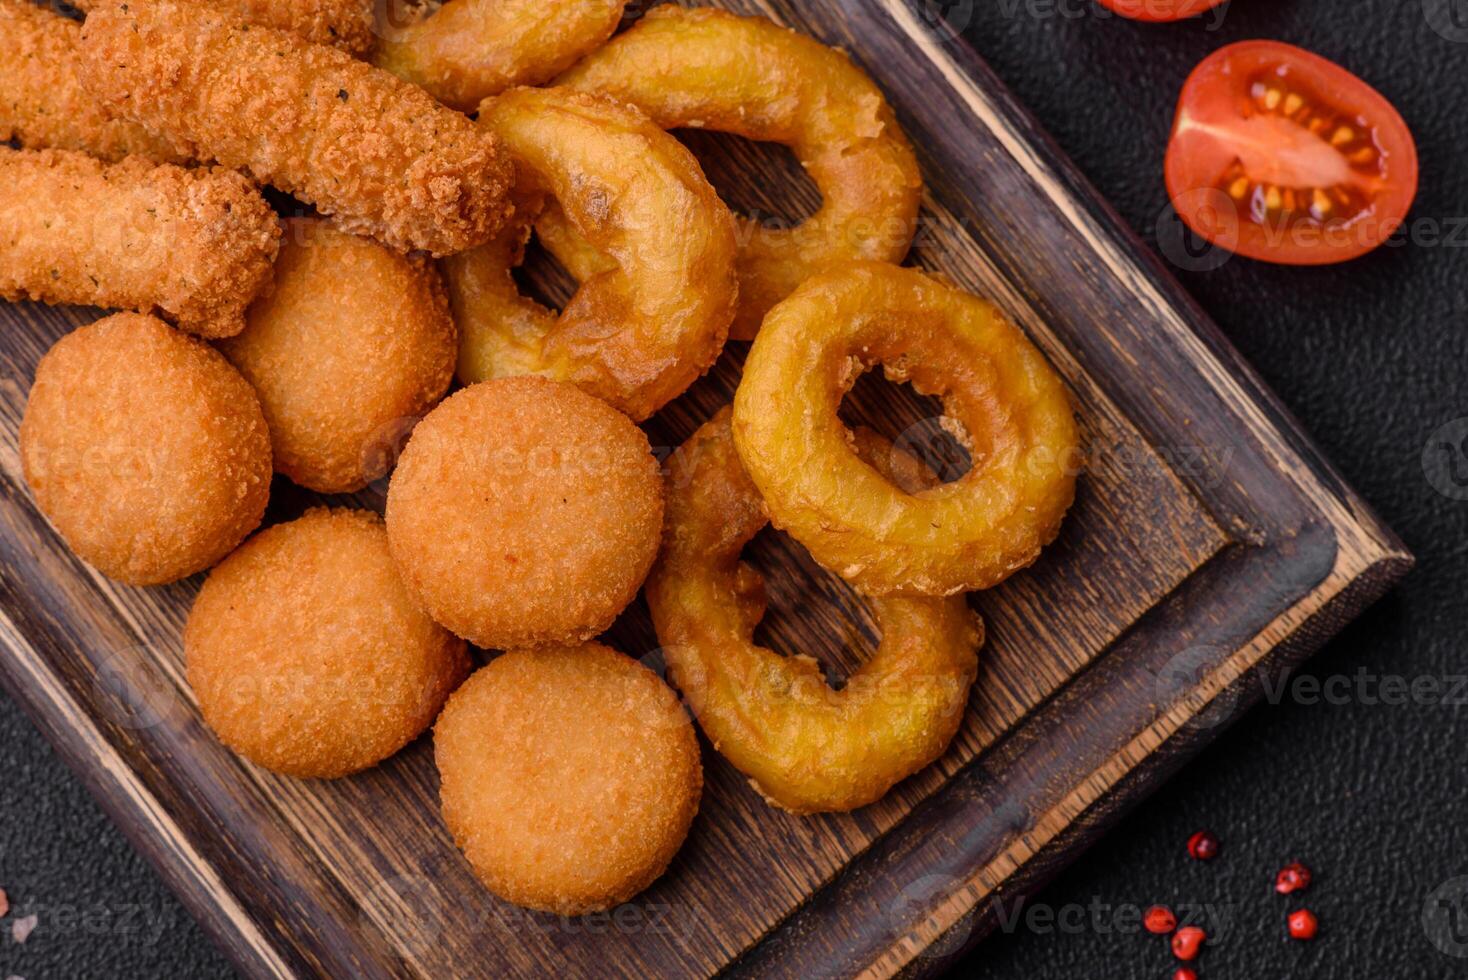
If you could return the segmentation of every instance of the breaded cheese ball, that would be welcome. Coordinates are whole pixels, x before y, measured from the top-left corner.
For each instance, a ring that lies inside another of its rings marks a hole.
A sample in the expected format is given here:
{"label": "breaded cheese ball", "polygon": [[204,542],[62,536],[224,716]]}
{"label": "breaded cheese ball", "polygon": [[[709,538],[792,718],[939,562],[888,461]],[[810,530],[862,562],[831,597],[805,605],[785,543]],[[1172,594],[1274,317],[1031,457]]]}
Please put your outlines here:
{"label": "breaded cheese ball", "polygon": [[389,543],[410,589],[433,619],[480,647],[499,649],[585,641],[604,631],[635,596],[656,556],[662,527],[663,495],[659,470],[645,435],[627,417],[568,383],[527,376],[491,380],[462,389],[435,408],[415,429],[390,482],[386,510]]}
{"label": "breaded cheese ball", "polygon": [[270,527],[249,540],[210,574],[191,609],[183,634],[188,678],[206,723],[231,750],[268,769],[302,778],[335,778],[365,769],[392,755],[426,729],[470,668],[465,643],[431,621],[410,599],[391,560],[381,519],[369,510],[315,508],[295,521]]}
{"label": "breaded cheese ball", "polygon": [[150,316],[119,312],[63,336],[40,361],[19,432],[23,472],[39,509],[78,556],[109,577],[131,585],[163,584],[205,570],[227,555],[260,523],[268,500],[271,472],[270,438],[255,391],[216,350]]}
{"label": "breaded cheese ball", "polygon": [[507,652],[475,673],[450,699],[435,727],[434,742],[444,820],[478,877],[494,894],[519,905],[566,916],[608,909],[630,899],[661,875],[683,842],[699,806],[703,773],[693,726],[673,691],[646,667],[603,645]]}
{"label": "breaded cheese ball", "polygon": [[352,493],[387,472],[394,460],[396,443],[443,395],[452,380],[457,357],[457,335],[438,270],[422,257],[404,257],[369,239],[348,234],[319,219],[287,220],[282,248],[275,265],[273,293],[249,306],[244,332],[217,345],[258,392],[271,435],[275,469],[299,485],[324,493]]}

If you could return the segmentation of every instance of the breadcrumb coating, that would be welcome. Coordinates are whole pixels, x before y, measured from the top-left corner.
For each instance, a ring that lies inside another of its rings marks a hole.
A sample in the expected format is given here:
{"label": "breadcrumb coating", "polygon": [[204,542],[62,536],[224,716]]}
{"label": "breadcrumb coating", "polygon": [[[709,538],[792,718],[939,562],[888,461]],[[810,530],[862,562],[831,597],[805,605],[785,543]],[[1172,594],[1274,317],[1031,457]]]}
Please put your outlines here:
{"label": "breadcrumb coating", "polygon": [[593,642],[582,647],[508,652],[475,673],[450,699],[435,727],[434,742],[444,820],[481,881],[494,893],[516,904],[563,915],[577,915],[609,908],[629,900],[661,875],[686,837],[698,809],[703,781],[698,744],[690,721],[674,692],[646,667],[609,648]]}
{"label": "breadcrumb coating", "polygon": [[231,551],[260,523],[267,503],[271,473],[269,437],[255,392],[220,354],[201,341],[177,332],[153,317],[120,312],[63,336],[40,361],[19,432],[23,472],[37,505],[74,552],[106,575],[132,585],[163,584],[209,568]]}
{"label": "breadcrumb coating", "polygon": [[325,493],[352,493],[388,471],[413,424],[442,398],[452,379],[457,356],[457,336],[440,275],[431,261],[398,254],[369,239],[347,234],[318,219],[291,219],[285,223],[285,238],[276,264],[274,290],[249,308],[244,332],[217,345],[258,391],[271,433],[276,470],[300,485]]}
{"label": "breadcrumb coating", "polygon": [[487,242],[508,216],[512,168],[494,136],[414,86],[330,48],[312,44],[284,31],[239,24],[214,9],[170,0],[111,0],[89,15],[82,32],[83,78],[117,112],[188,146],[197,158],[248,171],[257,179],[303,199],[347,231],[369,235],[400,251],[420,249],[441,257]]}
{"label": "breadcrumb coating", "polygon": [[206,723],[232,750],[274,771],[305,778],[335,778],[368,768],[395,753],[428,727],[451,691],[467,676],[470,664],[464,642],[436,625],[412,603],[390,558],[381,518],[367,510],[314,508],[297,520],[268,528],[244,544],[209,575],[190,612],[183,634],[188,677]]}
{"label": "breadcrumb coating", "polygon": [[479,646],[496,649],[585,641],[604,631],[635,596],[656,555],[662,524],[663,493],[659,470],[643,432],[608,405],[569,384],[536,377],[514,377],[483,382],[457,392],[432,411],[413,432],[390,483],[386,509],[389,541],[410,589],[435,620]]}
{"label": "breadcrumb coating", "polygon": [[[191,0],[210,7],[221,14],[245,23],[291,32],[312,43],[334,47],[356,56],[362,56],[372,49],[376,40],[374,0]],[[106,0],[73,0],[73,6],[88,12],[106,5]]]}
{"label": "breadcrumb coating", "polygon": [[168,162],[185,162],[186,155],[135,123],[117,118],[83,87],[79,75],[81,24],[29,0],[0,0],[0,117],[0,143],[12,139],[29,148],[55,148],[82,151],[113,162],[133,153]]}
{"label": "breadcrumb coating", "polygon": [[77,152],[60,150],[16,150],[0,147],[0,298],[51,303],[85,304],[155,313],[189,332],[216,339],[242,330],[246,306],[269,285],[280,234],[277,218],[255,186],[239,173],[221,169],[189,169],[133,157],[111,165]]}

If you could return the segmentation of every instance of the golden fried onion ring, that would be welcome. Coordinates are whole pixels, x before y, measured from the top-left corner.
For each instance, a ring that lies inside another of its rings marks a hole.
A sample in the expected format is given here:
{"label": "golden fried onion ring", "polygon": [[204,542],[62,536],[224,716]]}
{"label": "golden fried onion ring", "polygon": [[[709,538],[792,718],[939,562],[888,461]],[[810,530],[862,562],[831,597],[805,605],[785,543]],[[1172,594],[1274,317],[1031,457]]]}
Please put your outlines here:
{"label": "golden fried onion ring", "polygon": [[[859,262],[833,268],[809,280],[768,315],[748,357],[734,403],[733,430],[740,455],[768,505],[774,524],[790,533],[824,566],[867,595],[944,595],[992,586],[1035,560],[1043,546],[1053,540],[1072,501],[1079,460],[1076,426],[1063,384],[1031,342],[991,304],[911,270],[885,264]],[[945,426],[966,446],[975,465],[956,481],[914,494],[901,489],[853,453],[836,410],[859,374],[880,362],[888,378],[944,400]]]}
{"label": "golden fried onion ring", "polygon": [[734,339],[752,339],[765,313],[829,260],[847,258],[899,262],[905,257],[915,231],[923,184],[915,155],[881,90],[841,52],[759,17],[739,17],[717,9],[684,9],[670,5],[654,8],[636,25],[587,58],[559,80],[580,90],[603,92],[640,107],[664,128],[703,128],[790,146],[824,196],[821,208],[798,227],[777,231],[745,218],[741,230],[740,309],[730,333]]}
{"label": "golden fried onion ring", "polygon": [[[682,392],[718,359],[737,301],[734,228],[731,215],[706,180],[694,156],[635,109],[606,98],[562,89],[515,89],[483,104],[479,121],[493,129],[517,163],[517,195],[525,202],[512,226],[487,245],[446,259],[443,266],[460,335],[459,377],[466,384],[495,377],[532,374],[572,382],[641,421]],[[536,211],[535,198],[552,196],[580,238],[601,257],[596,269],[576,268],[589,274],[559,315],[521,294],[510,272],[520,262]]]}
{"label": "golden fried onion ring", "polygon": [[373,58],[377,66],[425,89],[441,102],[465,112],[472,112],[483,99],[518,85],[536,86],[546,83],[605,42],[620,22],[626,0],[577,0],[571,4],[541,0],[452,0],[426,18],[386,33]]}
{"label": "golden fried onion ring", "polygon": [[[752,634],[764,613],[763,578],[739,558],[741,549],[769,521],[764,504],[741,464],[731,439],[728,408],[700,428],[670,460],[663,550],[646,585],[647,601],[671,676],[713,744],[774,804],[796,813],[845,811],[874,802],[897,782],[929,764],[943,752],[958,729],[976,671],[983,624],[961,597],[877,599],[871,605],[883,635],[878,649],[838,693],[827,686],[817,663],[807,656],[781,656],[752,642]],[[864,434],[856,443],[874,462],[908,485],[931,485],[932,474],[873,434]]]}

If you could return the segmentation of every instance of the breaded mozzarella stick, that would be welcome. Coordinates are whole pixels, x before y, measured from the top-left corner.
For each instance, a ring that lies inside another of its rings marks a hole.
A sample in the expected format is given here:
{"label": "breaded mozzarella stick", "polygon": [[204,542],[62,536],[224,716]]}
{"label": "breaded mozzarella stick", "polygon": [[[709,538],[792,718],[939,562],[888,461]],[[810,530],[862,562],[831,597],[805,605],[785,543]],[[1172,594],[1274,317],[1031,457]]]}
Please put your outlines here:
{"label": "breaded mozzarella stick", "polygon": [[76,152],[57,150],[16,150],[0,147],[0,298],[111,307],[161,315],[182,329],[209,338],[232,336],[243,328],[245,307],[270,283],[280,235],[278,219],[255,187],[240,173],[217,169],[192,170],[135,157],[110,165]]}
{"label": "breaded mozzarella stick", "polygon": [[125,121],[104,110],[99,100],[83,89],[78,73],[81,24],[28,0],[0,0],[0,143],[13,139],[27,147],[79,150],[111,161],[133,153],[171,162],[182,162],[185,156],[132,121]]}
{"label": "breaded mozzarella stick", "polygon": [[[310,42],[335,47],[355,56],[365,55],[375,44],[374,24],[375,14],[373,0],[193,0],[212,7],[222,14],[245,23],[292,32]],[[73,6],[88,12],[107,5],[107,0],[75,0]]]}
{"label": "breaded mozzarella stick", "polygon": [[287,32],[240,24],[211,8],[172,0],[110,0],[88,16],[82,32],[83,79],[111,107],[154,131],[188,144],[199,158],[242,170],[311,204],[346,231],[368,235],[400,251],[424,250],[436,256],[456,253],[486,242],[509,215],[506,193],[513,172],[495,137],[462,115],[440,105],[424,91],[333,49],[310,44]]}

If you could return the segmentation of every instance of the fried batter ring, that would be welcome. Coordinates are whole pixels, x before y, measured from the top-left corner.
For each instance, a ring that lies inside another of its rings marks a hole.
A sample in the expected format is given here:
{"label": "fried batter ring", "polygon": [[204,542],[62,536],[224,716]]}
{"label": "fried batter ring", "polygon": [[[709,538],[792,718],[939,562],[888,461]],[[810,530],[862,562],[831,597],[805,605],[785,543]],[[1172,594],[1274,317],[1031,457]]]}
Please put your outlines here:
{"label": "fried batter ring", "polygon": [[[690,153],[638,111],[608,98],[565,90],[521,88],[484,102],[479,119],[496,133],[517,164],[517,196],[530,201],[517,209],[518,221],[489,244],[443,262],[460,339],[459,378],[466,384],[497,377],[532,374],[571,382],[641,421],[683,391],[719,357],[737,301],[733,220]],[[589,244],[583,261],[570,264],[586,277],[559,315],[521,294],[510,272],[520,262],[540,198],[552,196],[579,237]]]}
{"label": "fried batter ring", "polygon": [[[914,271],[880,263],[857,262],[835,267],[807,281],[767,316],[747,359],[734,404],[734,435],[741,457],[768,504],[774,523],[803,544],[817,561],[868,595],[942,595],[990,587],[1032,562],[1056,534],[1073,497],[1079,457],[1076,426],[1063,384],[1034,345],[991,304]],[[975,465],[958,480],[914,494],[901,489],[854,454],[837,413],[842,398],[862,372],[880,362],[888,378],[944,400],[945,427],[966,445]]]}
{"label": "fried batter ring", "polygon": [[569,4],[537,0],[451,0],[430,16],[387,34],[375,53],[375,64],[405,80],[421,86],[441,102],[465,112],[472,112],[483,99],[517,85],[542,86],[606,41],[620,22],[626,0],[578,0]]}
{"label": "fried batter ring", "polygon": [[[774,804],[797,814],[850,810],[879,800],[891,786],[932,762],[944,751],[958,729],[977,668],[977,650],[983,640],[983,624],[961,597],[878,599],[871,604],[883,636],[878,649],[838,693],[827,686],[817,662],[807,656],[781,656],[752,642],[752,633],[766,610],[762,577],[739,559],[741,549],[769,521],[765,506],[741,464],[731,437],[727,408],[698,430],[670,461],[663,551],[646,585],[647,601],[671,676],[713,744]],[[870,432],[857,435],[857,448],[907,486],[931,485],[934,479],[921,464]]]}
{"label": "fried batter ring", "polygon": [[900,262],[905,257],[915,231],[923,184],[915,156],[881,90],[842,53],[759,17],[739,17],[717,9],[684,9],[668,4],[651,10],[642,20],[562,76],[560,83],[582,90],[604,92],[644,109],[663,128],[703,128],[790,146],[824,196],[821,208],[796,228],[776,230],[745,218],[741,231],[740,306],[730,337],[747,341],[754,336],[766,311],[833,258]]}

